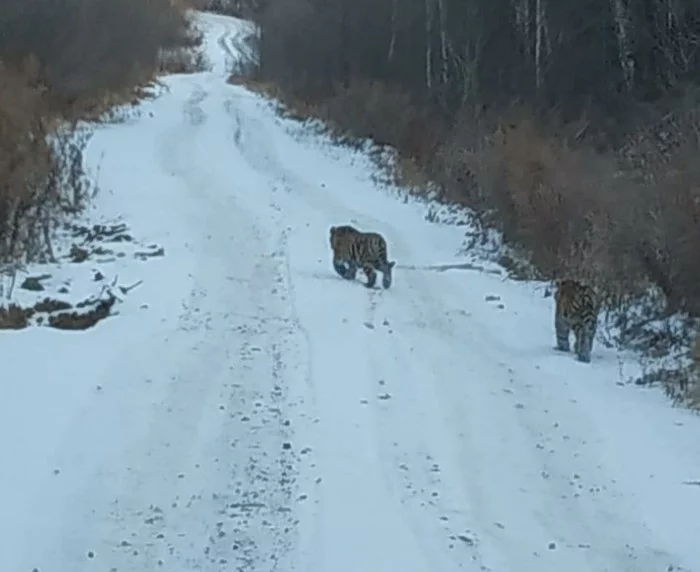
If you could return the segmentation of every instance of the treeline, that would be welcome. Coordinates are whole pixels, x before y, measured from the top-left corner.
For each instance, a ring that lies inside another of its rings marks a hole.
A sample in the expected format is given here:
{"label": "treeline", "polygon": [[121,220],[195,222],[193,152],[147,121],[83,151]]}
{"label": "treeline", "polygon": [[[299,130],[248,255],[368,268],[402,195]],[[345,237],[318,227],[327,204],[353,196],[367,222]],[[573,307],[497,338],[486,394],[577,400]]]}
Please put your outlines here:
{"label": "treeline", "polygon": [[578,119],[583,112],[602,118],[627,118],[630,103],[651,102],[678,88],[700,81],[700,2],[689,0],[556,0],[293,0],[287,1],[270,0],[253,3],[264,35],[260,47],[264,72],[291,89],[310,96],[327,95],[338,84],[346,85],[356,79],[377,80],[397,85],[419,97],[428,97],[452,113],[466,105],[510,106],[514,101],[548,111],[557,110],[564,120]]}
{"label": "treeline", "polygon": [[[113,105],[134,99],[136,87],[147,83],[156,72],[163,69],[164,56],[182,72],[183,63],[196,61],[191,50],[199,40],[189,21],[183,4],[168,0],[0,0],[0,272],[16,262],[51,257],[50,239],[57,213],[79,209],[84,199],[82,173],[82,140],[69,130],[56,130],[62,121],[96,117]],[[180,61],[171,56],[181,52]]]}
{"label": "treeline", "polygon": [[268,0],[253,11],[260,29],[258,85],[274,86],[292,105],[324,118],[341,130],[394,145],[402,155],[399,174],[407,183],[426,177],[440,185],[444,200],[476,208],[485,224],[498,227],[511,245],[526,253],[544,278],[571,276],[595,283],[616,300],[645,291],[651,284],[663,293],[665,313],[684,311],[700,316],[700,149],[700,2],[696,0],[328,0]]}
{"label": "treeline", "polygon": [[194,7],[199,10],[207,11],[247,19],[253,18],[262,3],[258,0],[193,0]]}

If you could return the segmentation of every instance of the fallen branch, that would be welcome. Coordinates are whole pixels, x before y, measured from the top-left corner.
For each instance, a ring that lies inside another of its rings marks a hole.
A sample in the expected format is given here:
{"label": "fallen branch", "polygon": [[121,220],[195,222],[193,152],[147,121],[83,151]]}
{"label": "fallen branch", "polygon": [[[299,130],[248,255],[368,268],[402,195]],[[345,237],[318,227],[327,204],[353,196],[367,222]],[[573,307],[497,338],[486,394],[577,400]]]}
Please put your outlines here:
{"label": "fallen branch", "polygon": [[143,283],[143,280],[140,280],[130,286],[120,286],[119,288],[123,295],[124,294],[128,294],[129,292],[137,287]]}

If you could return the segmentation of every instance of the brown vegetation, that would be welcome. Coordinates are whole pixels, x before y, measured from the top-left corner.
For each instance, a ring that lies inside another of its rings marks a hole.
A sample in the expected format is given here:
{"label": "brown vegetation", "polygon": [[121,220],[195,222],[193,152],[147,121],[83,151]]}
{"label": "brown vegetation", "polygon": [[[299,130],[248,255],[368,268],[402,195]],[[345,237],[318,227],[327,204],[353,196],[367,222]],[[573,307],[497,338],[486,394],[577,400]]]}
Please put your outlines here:
{"label": "brown vegetation", "polygon": [[49,314],[48,319],[48,325],[53,328],[64,330],[86,330],[92,328],[100,321],[105,319],[109,316],[116,299],[112,294],[106,298],[90,299],[77,304],[76,310]]}
{"label": "brown vegetation", "polygon": [[75,309],[68,301],[48,298],[36,302],[33,306],[25,307],[12,303],[5,307],[0,305],[0,330],[20,330],[28,327],[33,317],[37,324],[45,324],[49,327],[65,330],[87,330],[108,317],[117,299],[114,295],[108,293],[106,297],[89,298],[76,304]]}
{"label": "brown vegetation", "polygon": [[199,10],[203,10],[222,14],[236,17],[250,19],[259,9],[264,0],[191,0],[193,7]]}

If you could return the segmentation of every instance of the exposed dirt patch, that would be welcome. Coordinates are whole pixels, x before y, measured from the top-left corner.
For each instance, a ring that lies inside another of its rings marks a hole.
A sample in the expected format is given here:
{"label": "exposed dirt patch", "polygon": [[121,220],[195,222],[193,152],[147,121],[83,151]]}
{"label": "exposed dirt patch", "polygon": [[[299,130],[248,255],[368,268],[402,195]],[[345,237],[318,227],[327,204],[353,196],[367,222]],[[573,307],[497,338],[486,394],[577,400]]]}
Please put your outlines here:
{"label": "exposed dirt patch", "polygon": [[102,320],[108,317],[116,301],[116,297],[110,293],[105,299],[89,300],[79,303],[76,307],[77,309],[71,312],[61,312],[48,316],[48,322],[49,327],[65,330],[86,330],[92,327]]}
{"label": "exposed dirt patch", "polygon": [[[0,329],[17,330],[32,326],[41,326],[64,330],[88,330],[105,318],[115,315],[113,308],[117,302],[123,302],[125,296],[140,285],[143,281],[137,279],[131,284],[119,284],[119,272],[130,274],[131,270],[124,265],[124,259],[129,258],[146,261],[165,255],[165,249],[159,244],[145,243],[135,239],[127,224],[117,220],[99,224],[65,224],[58,236],[64,247],[54,262],[29,269],[19,266],[13,271],[5,272],[4,283],[0,283],[0,298],[4,298],[4,305],[0,305]],[[21,271],[29,274],[23,280],[16,275]],[[20,284],[18,288],[14,288],[15,281]]]}
{"label": "exposed dirt patch", "polygon": [[43,313],[49,313],[67,310],[73,307],[69,302],[62,300],[52,299],[47,297],[43,300],[36,303],[33,308],[36,312]]}

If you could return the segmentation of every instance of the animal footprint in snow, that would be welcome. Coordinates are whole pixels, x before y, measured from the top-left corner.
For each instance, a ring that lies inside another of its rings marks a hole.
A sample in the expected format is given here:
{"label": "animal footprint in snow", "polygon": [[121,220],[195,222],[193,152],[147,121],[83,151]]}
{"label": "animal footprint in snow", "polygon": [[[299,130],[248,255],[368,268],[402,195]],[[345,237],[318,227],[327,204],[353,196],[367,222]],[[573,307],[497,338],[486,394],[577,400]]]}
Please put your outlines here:
{"label": "animal footprint in snow", "polygon": [[499,309],[504,309],[505,305],[501,302],[500,303],[501,298],[497,295],[490,294],[485,296],[485,301],[488,302],[499,302],[496,307]]}

